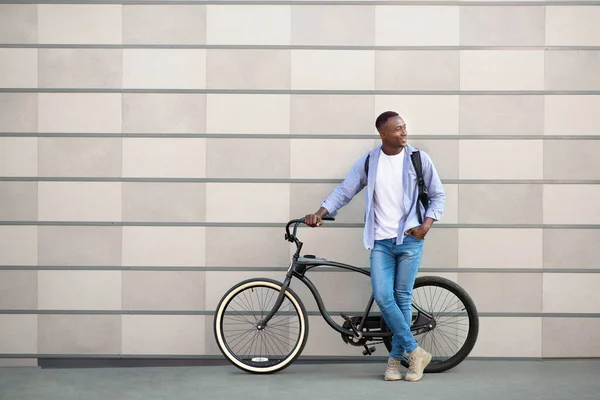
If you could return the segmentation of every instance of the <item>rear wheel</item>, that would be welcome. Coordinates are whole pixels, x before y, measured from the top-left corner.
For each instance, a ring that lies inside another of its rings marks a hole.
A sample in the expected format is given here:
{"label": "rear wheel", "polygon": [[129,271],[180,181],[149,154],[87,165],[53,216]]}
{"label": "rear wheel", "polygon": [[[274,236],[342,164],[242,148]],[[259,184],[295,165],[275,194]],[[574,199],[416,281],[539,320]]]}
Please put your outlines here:
{"label": "rear wheel", "polygon": [[[418,315],[419,309],[433,316],[435,327],[430,331],[415,335],[415,339],[420,347],[432,354],[432,360],[425,370],[426,373],[442,372],[455,367],[467,357],[473,348],[477,339],[479,327],[478,313],[475,305],[468,293],[457,284],[447,279],[433,276],[424,276],[416,279],[413,291],[413,324]],[[385,338],[384,342],[387,349],[391,352],[391,338]],[[408,358],[406,354],[401,361],[404,366],[408,368]],[[390,331],[382,317],[382,330]]]}
{"label": "rear wheel", "polygon": [[264,329],[258,329],[258,322],[269,313],[276,301],[282,286],[282,283],[269,279],[261,278],[243,281],[229,290],[219,302],[214,318],[214,334],[220,351],[235,366],[249,373],[273,373],[288,367],[301,353],[306,343],[308,332],[308,320],[305,308],[299,298],[289,287],[286,291],[283,303]]}

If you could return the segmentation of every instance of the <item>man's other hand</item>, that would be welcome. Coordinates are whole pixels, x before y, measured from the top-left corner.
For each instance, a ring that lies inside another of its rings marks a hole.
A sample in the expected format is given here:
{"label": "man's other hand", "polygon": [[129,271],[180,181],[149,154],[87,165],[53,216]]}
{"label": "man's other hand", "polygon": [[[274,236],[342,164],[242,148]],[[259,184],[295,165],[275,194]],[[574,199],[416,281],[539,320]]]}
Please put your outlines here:
{"label": "man's other hand", "polygon": [[425,226],[421,225],[411,229],[405,232],[406,235],[411,235],[420,240],[423,240],[424,238],[427,234],[429,230],[429,228]]}

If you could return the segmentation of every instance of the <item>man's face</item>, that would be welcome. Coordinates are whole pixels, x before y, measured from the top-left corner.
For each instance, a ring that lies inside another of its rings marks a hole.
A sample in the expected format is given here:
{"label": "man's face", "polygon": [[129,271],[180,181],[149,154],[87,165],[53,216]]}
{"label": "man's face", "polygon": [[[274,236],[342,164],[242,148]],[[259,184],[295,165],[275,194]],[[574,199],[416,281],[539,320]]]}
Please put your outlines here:
{"label": "man's face", "polygon": [[407,134],[406,125],[404,121],[401,117],[397,116],[398,117],[393,117],[387,120],[383,127],[381,134],[383,142],[389,145],[400,147],[405,147],[407,143]]}

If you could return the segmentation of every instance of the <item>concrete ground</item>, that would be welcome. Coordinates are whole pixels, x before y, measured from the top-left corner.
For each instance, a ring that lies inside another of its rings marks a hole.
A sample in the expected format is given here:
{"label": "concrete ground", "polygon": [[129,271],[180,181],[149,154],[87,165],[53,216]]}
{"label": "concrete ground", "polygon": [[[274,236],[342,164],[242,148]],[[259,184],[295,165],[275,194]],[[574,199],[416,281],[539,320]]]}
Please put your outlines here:
{"label": "concrete ground", "polygon": [[335,364],[294,364],[284,371],[271,375],[251,375],[230,366],[101,368],[77,368],[45,369],[36,367],[0,368],[0,400],[7,400],[126,400],[249,399],[300,399],[305,400],[362,399],[396,399],[493,400],[498,399],[555,400],[600,400],[600,360],[522,361],[484,361],[468,360],[453,370],[440,374],[426,375],[421,382],[411,383],[403,381],[387,382],[382,380],[385,365],[373,363]]}

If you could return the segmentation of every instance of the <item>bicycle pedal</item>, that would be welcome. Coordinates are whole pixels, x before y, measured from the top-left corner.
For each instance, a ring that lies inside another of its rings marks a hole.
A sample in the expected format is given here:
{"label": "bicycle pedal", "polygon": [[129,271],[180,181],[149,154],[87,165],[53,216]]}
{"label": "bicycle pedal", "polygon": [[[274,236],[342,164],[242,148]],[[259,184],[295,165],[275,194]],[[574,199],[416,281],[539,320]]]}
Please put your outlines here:
{"label": "bicycle pedal", "polygon": [[364,352],[363,350],[363,355],[372,355],[376,350],[376,348],[374,347],[370,347],[364,346],[365,348]]}

